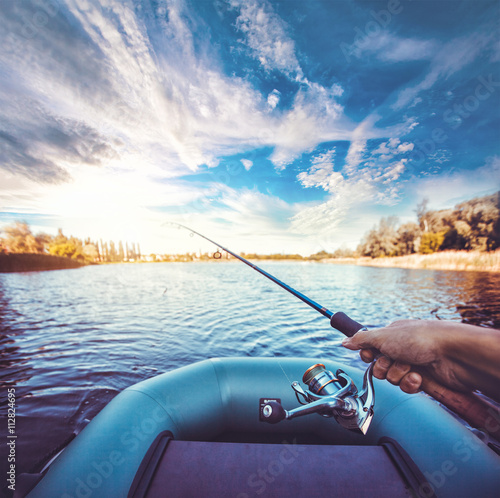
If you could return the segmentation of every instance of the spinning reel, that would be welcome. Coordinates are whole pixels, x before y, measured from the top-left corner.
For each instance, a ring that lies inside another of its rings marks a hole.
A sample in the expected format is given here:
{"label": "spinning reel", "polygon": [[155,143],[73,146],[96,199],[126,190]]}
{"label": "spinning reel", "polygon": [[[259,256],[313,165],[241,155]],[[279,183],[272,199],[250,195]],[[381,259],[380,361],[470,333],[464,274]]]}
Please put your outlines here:
{"label": "spinning reel", "polygon": [[374,395],[372,372],[374,363],[372,362],[364,374],[362,388],[359,392],[352,379],[343,371],[339,369],[334,377],[331,371],[327,370],[323,364],[316,364],[307,369],[302,379],[309,389],[303,389],[296,380],[291,385],[301,406],[291,410],[285,410],[277,400],[267,400],[261,407],[261,420],[272,424],[277,423],[285,419],[289,420],[300,416],[317,413],[325,417],[334,417],[338,423],[347,429],[362,434],[366,434],[373,417]]}

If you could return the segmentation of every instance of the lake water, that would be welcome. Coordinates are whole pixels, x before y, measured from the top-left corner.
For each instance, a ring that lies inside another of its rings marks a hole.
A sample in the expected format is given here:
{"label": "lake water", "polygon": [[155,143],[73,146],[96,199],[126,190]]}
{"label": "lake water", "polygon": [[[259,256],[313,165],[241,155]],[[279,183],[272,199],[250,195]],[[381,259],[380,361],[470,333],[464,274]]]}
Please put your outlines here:
{"label": "lake water", "polygon": [[[7,388],[14,387],[17,400],[17,473],[30,470],[43,456],[92,419],[114,395],[130,385],[160,373],[211,357],[240,356],[303,356],[338,359],[342,362],[363,366],[357,354],[340,347],[342,335],[331,328],[327,319],[256,272],[239,262],[124,264],[86,267],[80,269],[0,275],[0,357],[1,435],[5,434]],[[307,263],[263,262],[261,267],[332,311],[343,311],[369,327],[379,327],[400,318],[447,319],[500,328],[500,275],[492,273],[394,269]],[[2,476],[8,460],[2,454],[0,466]]]}

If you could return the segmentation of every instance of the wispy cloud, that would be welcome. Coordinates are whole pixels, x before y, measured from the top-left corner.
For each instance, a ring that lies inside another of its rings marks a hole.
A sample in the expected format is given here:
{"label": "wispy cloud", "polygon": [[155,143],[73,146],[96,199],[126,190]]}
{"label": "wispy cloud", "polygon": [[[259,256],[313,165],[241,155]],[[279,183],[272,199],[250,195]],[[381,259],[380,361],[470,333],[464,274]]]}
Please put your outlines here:
{"label": "wispy cloud", "polygon": [[413,144],[407,142],[401,143],[400,139],[396,137],[381,143],[376,147],[368,148],[370,142],[360,141],[351,143],[343,167],[334,172],[334,149],[311,158],[311,167],[297,176],[303,187],[320,187],[329,194],[327,200],[304,208],[292,217],[292,226],[295,231],[309,234],[320,233],[318,234],[332,233],[347,218],[353,207],[372,202],[380,204],[392,204],[397,200],[402,186],[397,182],[405,172],[408,161],[407,153],[413,149]]}
{"label": "wispy cloud", "polygon": [[477,32],[466,36],[452,40],[441,47],[433,57],[429,70],[419,82],[400,91],[396,101],[393,105],[394,109],[399,110],[406,106],[411,105],[415,98],[423,91],[428,90],[441,78],[448,78],[455,73],[474,61],[484,48],[492,42],[492,35]]}
{"label": "wispy cloud", "polygon": [[256,0],[230,0],[231,7],[239,9],[239,14],[236,20],[236,27],[244,36],[241,42],[249,47],[251,55],[258,60],[261,66],[268,71],[277,70],[298,81],[303,80],[303,73],[295,52],[295,44],[293,40],[287,33],[289,29],[284,21],[277,15],[269,2]]}
{"label": "wispy cloud", "polygon": [[435,40],[431,40],[415,38],[403,38],[391,33],[388,31],[381,31],[378,35],[368,36],[358,44],[352,54],[358,57],[369,56],[375,55],[378,59],[382,61],[395,63],[431,59],[439,47],[439,43]]}
{"label": "wispy cloud", "polygon": [[457,203],[463,201],[468,200],[475,196],[487,195],[492,192],[492,186],[497,189],[500,184],[500,156],[496,155],[487,158],[484,164],[483,164],[473,171],[461,169],[446,172],[438,177],[428,177],[417,180],[408,186],[408,194],[417,199],[428,198],[433,209],[442,209],[451,207]]}
{"label": "wispy cloud", "polygon": [[301,172],[297,177],[297,178],[303,186],[307,188],[312,187],[320,187],[327,191],[330,190],[334,173],[334,165],[335,149],[331,149],[322,154],[313,158],[311,162],[312,164],[308,171]]}

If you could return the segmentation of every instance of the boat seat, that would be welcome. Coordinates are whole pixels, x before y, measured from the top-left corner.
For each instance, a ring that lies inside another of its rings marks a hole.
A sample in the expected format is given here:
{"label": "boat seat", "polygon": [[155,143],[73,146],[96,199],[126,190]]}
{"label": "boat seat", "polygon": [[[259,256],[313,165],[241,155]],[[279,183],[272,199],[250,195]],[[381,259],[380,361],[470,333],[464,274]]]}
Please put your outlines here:
{"label": "boat seat", "polygon": [[384,437],[379,446],[313,445],[295,444],[291,441],[280,444],[231,443],[224,442],[184,441],[173,440],[171,432],[164,432],[157,437],[144,458],[128,494],[128,498],[189,497],[221,497],[244,498],[255,496],[296,497],[320,497],[349,496],[361,498],[420,496],[423,489],[426,497],[434,496],[421,473],[403,449],[393,440]]}

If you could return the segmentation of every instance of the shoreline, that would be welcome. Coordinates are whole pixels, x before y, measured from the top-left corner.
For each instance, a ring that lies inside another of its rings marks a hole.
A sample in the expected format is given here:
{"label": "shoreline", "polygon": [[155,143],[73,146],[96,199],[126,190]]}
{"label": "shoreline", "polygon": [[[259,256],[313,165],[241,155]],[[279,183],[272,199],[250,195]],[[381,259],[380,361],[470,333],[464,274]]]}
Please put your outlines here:
{"label": "shoreline", "polygon": [[0,273],[14,273],[38,271],[46,271],[66,269],[72,269],[79,268],[86,265],[73,259],[57,256],[41,254],[21,253],[13,253],[9,254],[0,254]]}
{"label": "shoreline", "polygon": [[319,261],[324,264],[348,264],[362,266],[413,269],[448,270],[455,271],[475,271],[500,272],[500,249],[491,253],[475,251],[446,251],[430,254],[415,254],[403,256],[372,258],[367,257],[351,258],[330,258]]}
{"label": "shoreline", "polygon": [[[253,258],[248,260],[258,265],[262,263],[311,263],[364,266],[386,268],[423,269],[451,271],[475,271],[500,273],[500,249],[493,252],[465,251],[446,251],[430,254],[415,254],[403,256],[374,258],[361,257],[311,259],[305,258],[301,259],[284,257],[280,258]],[[0,254],[0,273],[39,271],[79,268],[87,265],[72,259],[49,255],[31,254]],[[207,259],[156,261],[104,262],[88,263],[92,265],[125,264],[184,263],[209,263],[214,264],[239,262],[235,257],[216,259]]]}

